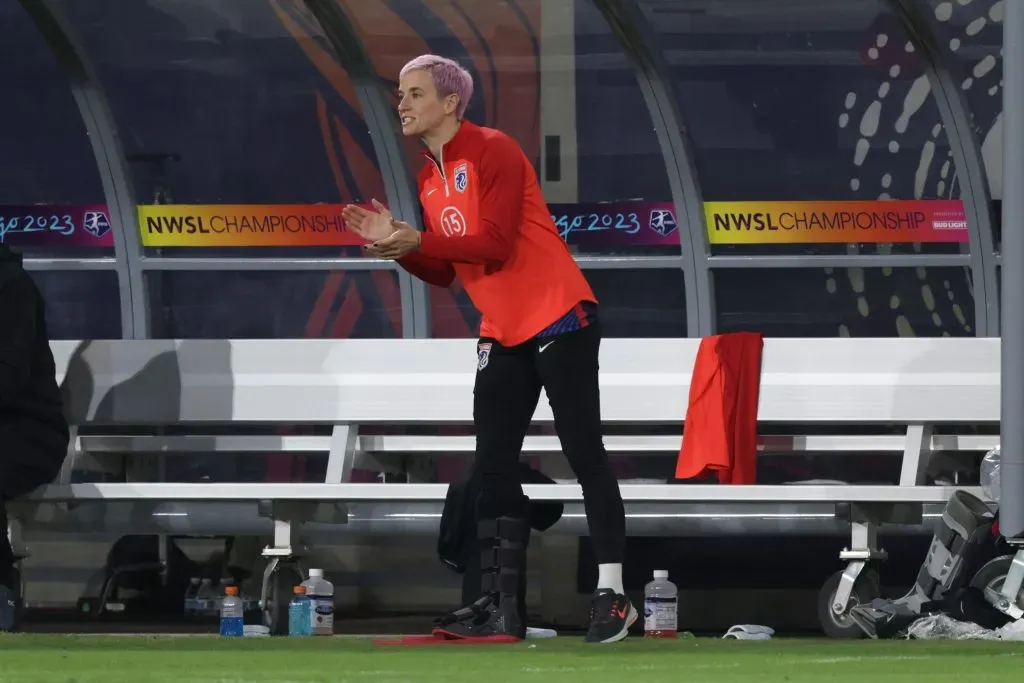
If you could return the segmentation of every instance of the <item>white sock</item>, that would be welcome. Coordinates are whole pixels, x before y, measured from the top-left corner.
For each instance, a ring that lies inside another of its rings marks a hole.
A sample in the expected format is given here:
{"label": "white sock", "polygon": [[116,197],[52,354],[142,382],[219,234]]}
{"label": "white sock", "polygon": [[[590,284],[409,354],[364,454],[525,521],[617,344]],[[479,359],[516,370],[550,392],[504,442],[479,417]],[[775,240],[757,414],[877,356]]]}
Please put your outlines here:
{"label": "white sock", "polygon": [[616,563],[598,564],[599,575],[598,578],[597,589],[610,589],[619,594],[624,594],[622,574],[622,564]]}

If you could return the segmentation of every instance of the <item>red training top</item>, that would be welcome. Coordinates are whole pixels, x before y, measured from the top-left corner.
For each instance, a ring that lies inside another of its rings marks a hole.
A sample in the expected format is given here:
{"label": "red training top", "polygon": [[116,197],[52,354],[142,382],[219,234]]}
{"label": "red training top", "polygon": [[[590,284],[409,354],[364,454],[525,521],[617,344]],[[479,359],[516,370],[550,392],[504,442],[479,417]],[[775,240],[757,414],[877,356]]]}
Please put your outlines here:
{"label": "red training top", "polygon": [[457,274],[482,317],[480,336],[492,337],[505,346],[515,346],[531,339],[582,301],[598,302],[553,221],[533,168],[516,142],[504,133],[463,121],[457,134],[442,147],[440,164],[427,152],[429,161],[417,177],[426,226],[420,250],[398,260],[405,270],[431,284],[447,288]]}
{"label": "red training top", "polygon": [[738,332],[702,338],[692,373],[681,451],[678,457],[675,475],[677,479],[689,479],[715,473],[721,484],[743,485],[756,483],[758,432],[757,428],[763,340],[762,333]]}

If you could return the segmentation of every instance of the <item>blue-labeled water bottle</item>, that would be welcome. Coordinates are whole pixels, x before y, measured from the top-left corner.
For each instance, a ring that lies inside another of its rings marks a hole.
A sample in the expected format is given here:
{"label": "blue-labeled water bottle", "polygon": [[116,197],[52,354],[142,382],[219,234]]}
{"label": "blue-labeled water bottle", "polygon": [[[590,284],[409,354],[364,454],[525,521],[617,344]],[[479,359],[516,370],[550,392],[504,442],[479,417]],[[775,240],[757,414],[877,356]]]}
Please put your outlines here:
{"label": "blue-labeled water bottle", "polygon": [[244,612],[242,600],[238,596],[238,587],[229,585],[225,590],[225,596],[221,602],[220,615],[220,635],[230,637],[242,637],[244,633]]}
{"label": "blue-labeled water bottle", "polygon": [[306,596],[306,587],[302,585],[294,586],[294,597],[289,606],[289,615],[288,630],[289,636],[312,636],[312,601]]}

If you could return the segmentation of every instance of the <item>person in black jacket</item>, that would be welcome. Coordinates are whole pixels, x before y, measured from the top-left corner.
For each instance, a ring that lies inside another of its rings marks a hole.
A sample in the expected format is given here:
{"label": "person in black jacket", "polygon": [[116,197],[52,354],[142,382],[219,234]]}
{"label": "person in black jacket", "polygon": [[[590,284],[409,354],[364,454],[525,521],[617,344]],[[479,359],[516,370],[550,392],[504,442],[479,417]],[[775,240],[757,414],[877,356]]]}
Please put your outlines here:
{"label": "person in black jacket", "polygon": [[16,624],[19,587],[16,579],[15,560],[7,531],[6,502],[24,495],[54,479],[59,472],[67,453],[69,433],[45,322],[43,297],[22,265],[21,257],[0,243],[0,630],[13,630]]}

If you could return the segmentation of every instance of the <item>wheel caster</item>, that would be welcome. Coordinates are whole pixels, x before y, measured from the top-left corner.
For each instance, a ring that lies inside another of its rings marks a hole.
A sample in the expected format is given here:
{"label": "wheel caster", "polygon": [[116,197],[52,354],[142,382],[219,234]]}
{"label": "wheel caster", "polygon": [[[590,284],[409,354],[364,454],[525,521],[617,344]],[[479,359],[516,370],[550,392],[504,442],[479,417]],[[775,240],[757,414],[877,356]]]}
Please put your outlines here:
{"label": "wheel caster", "polygon": [[[984,564],[972,578],[969,585],[985,593],[987,589],[995,592],[1000,593],[1014,559],[1016,555],[1004,555],[993,559]],[[1024,607],[1024,590],[1016,597],[1017,607]],[[1002,604],[993,605],[1000,611],[1006,613],[1009,607],[1006,601]]]}
{"label": "wheel caster", "polygon": [[294,587],[302,583],[304,578],[296,560],[274,558],[267,566],[262,587],[261,606],[264,624],[269,628],[271,635],[288,635],[288,621],[289,605],[292,599]]}
{"label": "wheel caster", "polygon": [[826,581],[819,593],[818,602],[818,617],[821,628],[827,636],[837,639],[858,639],[866,636],[847,613],[850,608],[856,605],[870,602],[881,596],[880,580],[876,571],[870,568],[864,568],[854,584],[847,610],[840,614],[836,614],[832,607],[844,570],[837,571]]}

